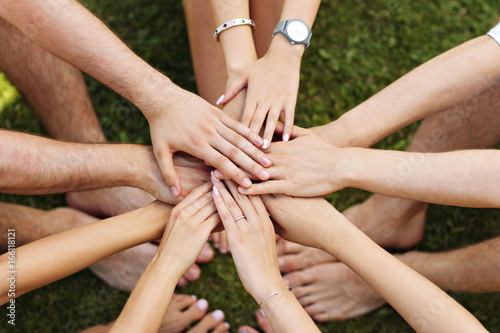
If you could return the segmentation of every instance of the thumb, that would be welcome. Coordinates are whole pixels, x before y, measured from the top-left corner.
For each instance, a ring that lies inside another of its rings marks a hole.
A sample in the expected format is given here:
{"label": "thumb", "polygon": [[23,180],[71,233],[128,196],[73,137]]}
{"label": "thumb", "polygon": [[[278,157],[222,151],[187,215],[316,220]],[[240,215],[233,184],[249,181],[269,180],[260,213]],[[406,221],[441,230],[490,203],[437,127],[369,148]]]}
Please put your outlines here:
{"label": "thumb", "polygon": [[233,97],[237,95],[241,90],[247,86],[248,82],[248,76],[246,73],[242,73],[227,86],[224,95],[222,95],[216,103],[216,105],[223,105],[230,101]]}
{"label": "thumb", "polygon": [[169,188],[171,192],[174,197],[178,197],[181,192],[181,185],[180,180],[176,172],[173,161],[173,155],[175,151],[171,150],[168,145],[166,145],[159,149],[154,146],[154,151],[155,157],[160,168],[163,179]]}

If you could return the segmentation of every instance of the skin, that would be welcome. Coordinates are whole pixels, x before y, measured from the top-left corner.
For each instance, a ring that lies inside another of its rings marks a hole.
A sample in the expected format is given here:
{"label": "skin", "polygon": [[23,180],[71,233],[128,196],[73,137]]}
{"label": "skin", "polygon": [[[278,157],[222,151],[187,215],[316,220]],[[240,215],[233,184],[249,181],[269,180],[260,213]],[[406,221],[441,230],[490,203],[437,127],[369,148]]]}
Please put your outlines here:
{"label": "skin", "polygon": [[[237,53],[252,49],[250,29],[238,29],[232,28],[220,33],[220,40],[228,68],[228,73],[240,71],[239,75],[229,80],[227,89],[219,103],[224,104],[237,94],[242,88],[247,87],[247,94],[241,122],[255,131],[264,130],[264,150],[269,147],[278,120],[283,112],[285,127],[282,136],[284,141],[288,141],[290,137],[294,119],[294,114],[299,84],[300,61],[305,48],[304,44],[292,45],[282,33],[274,36],[267,52],[261,59],[252,61],[249,66],[243,67],[241,61],[236,59],[233,53]],[[279,21],[295,19],[301,19],[311,29],[321,1],[311,1],[285,0]],[[248,1],[240,1],[236,4],[223,0],[211,0],[216,25],[238,17],[248,17]],[[244,47],[235,52],[233,43],[237,41]],[[245,54],[244,59],[255,57],[255,52],[250,51]],[[230,30],[240,30],[237,32],[227,34]],[[266,125],[263,124],[267,117]]]}
{"label": "skin", "polygon": [[[286,239],[307,246],[316,247],[328,253],[337,258],[348,266],[395,308],[401,315],[416,331],[423,332],[450,331],[457,332],[486,331],[478,321],[466,310],[438,287],[398,260],[377,245],[331,206],[326,200],[318,198],[311,199],[301,198],[293,198],[282,195],[273,196],[267,195],[262,198],[265,205],[272,218],[280,226],[275,230]],[[434,304],[439,304],[439,311],[432,311]],[[371,258],[367,262],[364,258]]]}
{"label": "skin", "polygon": [[[234,163],[258,177],[263,166],[269,166],[268,160],[261,160],[265,155],[256,148],[263,145],[262,139],[243,125],[233,120],[198,97],[176,86],[166,77],[144,62],[129,49],[100,21],[74,0],[32,1],[17,1],[5,0],[0,2],[0,16],[16,27],[33,41],[56,56],[68,62],[102,82],[135,104],[143,112],[149,123],[155,156],[158,161],[163,178],[174,196],[181,195],[181,185],[172,160],[173,154],[177,151],[185,151],[234,176],[235,180],[242,186],[251,186],[251,183],[244,174]],[[184,110],[190,110],[189,114]]]}
{"label": "skin", "polygon": [[[319,330],[294,297],[288,290],[279,272],[276,255],[276,249],[273,225],[260,198],[239,195],[235,183],[227,182],[229,192],[222,182],[213,178],[214,185],[213,194],[215,204],[228,235],[228,239],[239,276],[245,288],[261,307],[275,332],[319,332]],[[235,222],[236,218],[244,215],[246,217]],[[275,291],[279,292],[272,297],[266,298]]]}

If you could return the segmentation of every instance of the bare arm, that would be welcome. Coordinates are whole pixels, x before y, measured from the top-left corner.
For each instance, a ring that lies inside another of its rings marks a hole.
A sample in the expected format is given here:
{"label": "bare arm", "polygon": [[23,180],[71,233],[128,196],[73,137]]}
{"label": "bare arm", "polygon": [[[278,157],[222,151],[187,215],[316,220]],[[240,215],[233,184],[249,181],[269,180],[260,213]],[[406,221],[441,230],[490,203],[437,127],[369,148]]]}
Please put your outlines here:
{"label": "bare arm", "polygon": [[500,68],[498,61],[500,54],[500,48],[496,41],[488,36],[480,36],[436,57],[415,69],[352,110],[346,113],[337,120],[327,125],[315,128],[316,133],[320,135],[323,139],[339,147],[353,146],[360,147],[368,147],[376,143],[386,136],[407,125],[432,114],[446,110],[466,101],[475,99],[483,92],[489,89],[500,81]]}
{"label": "bare arm", "polygon": [[403,318],[418,332],[442,332],[446,331],[459,332],[473,332],[485,331],[477,319],[438,287],[391,255],[376,244],[367,236],[354,226],[341,214],[332,207],[326,200],[317,198],[313,199],[293,198],[280,195],[275,197],[265,196],[264,202],[273,219],[279,224],[278,232],[286,239],[309,246],[317,247],[331,254],[347,265],[373,288],[400,313]]}
{"label": "bare arm", "polygon": [[[162,234],[171,211],[171,206],[156,201],[146,207],[118,216],[83,226],[50,236],[28,244],[16,249],[14,254],[9,251],[0,257],[0,266],[3,272],[17,271],[15,281],[15,294],[10,296],[8,292],[10,284],[5,278],[0,283],[1,294],[0,303],[4,304],[8,301],[30,291],[63,278],[89,266],[98,261],[108,256],[134,246],[160,238]],[[10,266],[9,260],[12,255],[15,255],[15,267]]]}
{"label": "bare arm", "polygon": [[5,193],[22,194],[43,194],[86,190],[119,186],[130,186],[140,188],[148,192],[157,198],[166,201],[172,199],[167,186],[163,183],[160,171],[154,158],[153,152],[150,147],[130,144],[91,144],[63,142],[28,134],[4,130],[0,130],[0,191]]}
{"label": "bare arm", "polygon": [[263,153],[254,146],[260,146],[264,143],[256,134],[198,97],[176,86],[168,78],[151,67],[136,55],[99,20],[74,0],[0,0],[0,15],[20,30],[40,46],[91,75],[134,103],[148,119],[155,155],[164,179],[174,196],[181,195],[181,183],[173,164],[173,154],[177,151],[184,151],[205,161],[230,175],[242,186],[249,187],[251,183],[237,165],[258,177],[262,167],[269,164],[262,162]]}

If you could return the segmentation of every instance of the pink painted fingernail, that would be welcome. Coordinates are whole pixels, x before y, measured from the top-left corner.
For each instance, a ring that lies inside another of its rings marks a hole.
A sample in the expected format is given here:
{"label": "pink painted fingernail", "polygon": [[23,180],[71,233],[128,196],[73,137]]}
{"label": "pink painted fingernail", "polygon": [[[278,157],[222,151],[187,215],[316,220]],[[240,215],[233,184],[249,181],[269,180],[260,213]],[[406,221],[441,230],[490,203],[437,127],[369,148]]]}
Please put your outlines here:
{"label": "pink painted fingernail", "polygon": [[266,180],[269,179],[270,175],[269,172],[263,169],[264,170],[259,171],[261,172],[259,173],[262,180]]}
{"label": "pink painted fingernail", "polygon": [[268,157],[264,156],[263,155],[262,159],[261,159],[264,164],[264,165],[268,166],[272,165],[272,163],[270,159]]}
{"label": "pink painted fingernail", "polygon": [[221,101],[224,99],[225,95],[223,94],[224,95],[220,96],[216,103],[216,105],[220,105]]}
{"label": "pink painted fingernail", "polygon": [[242,182],[245,187],[249,187],[252,186],[252,182],[249,180],[251,179],[245,178]]}
{"label": "pink painted fingernail", "polygon": [[290,135],[287,133],[283,135],[283,141],[289,141]]}
{"label": "pink painted fingernail", "polygon": [[214,196],[219,197],[220,195],[220,193],[218,189],[216,188],[218,187],[213,186],[213,192]]}
{"label": "pink painted fingernail", "polygon": [[262,147],[264,149],[270,148],[269,147],[270,145],[269,140],[265,139],[264,138],[264,143]]}
{"label": "pink painted fingernail", "polygon": [[176,187],[175,186],[171,186],[173,187],[170,187],[170,190],[173,196],[176,197],[180,194],[179,193]]}
{"label": "pink painted fingernail", "polygon": [[223,311],[219,310],[215,310],[212,314],[213,318],[217,320],[222,320],[224,318],[224,314]]}

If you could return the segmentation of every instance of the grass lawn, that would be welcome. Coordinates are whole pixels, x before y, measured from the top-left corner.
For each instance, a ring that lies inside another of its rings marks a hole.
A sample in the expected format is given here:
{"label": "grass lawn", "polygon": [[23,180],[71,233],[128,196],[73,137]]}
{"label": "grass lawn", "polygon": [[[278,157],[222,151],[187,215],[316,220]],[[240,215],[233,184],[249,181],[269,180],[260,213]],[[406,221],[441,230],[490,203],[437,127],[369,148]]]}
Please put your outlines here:
{"label": "grass lawn", "polygon": [[[500,13],[497,0],[443,0],[415,1],[405,0],[323,1],[315,24],[311,47],[305,52],[301,74],[301,82],[296,114],[296,124],[307,127],[330,122],[423,62],[463,42],[487,32],[498,20]],[[94,13],[103,19],[131,48],[152,65],[167,74],[174,82],[188,90],[196,91],[181,1],[165,0],[80,0]],[[77,332],[86,327],[111,321],[118,316],[129,295],[108,287],[89,271],[86,270],[21,297],[17,301],[17,324],[14,329],[7,324],[4,306],[0,312],[0,332]],[[425,237],[416,250],[438,251],[456,248],[500,235],[500,215],[497,209],[469,209],[432,205],[429,210]],[[203,266],[201,280],[177,292],[194,294],[207,299],[212,310],[218,308],[223,309],[234,333],[242,324],[256,324],[253,314],[258,307],[245,292],[238,278],[230,256],[216,255],[215,260]],[[91,78],[86,77],[89,91],[107,138],[111,141],[151,144],[146,120],[133,105]],[[0,127],[15,130],[46,134],[39,122],[21,97],[0,73]],[[323,332],[408,332],[413,331],[390,306],[385,307],[354,320],[319,325]],[[500,332],[500,294],[471,295],[452,293],[455,298],[468,309],[492,332]],[[36,196],[19,196],[0,194],[0,200],[44,209],[65,206],[64,195]],[[382,141],[377,148],[405,150],[419,124],[413,124]],[[342,210],[367,198],[370,194],[359,190],[347,189],[333,194],[329,198],[337,209]]]}

